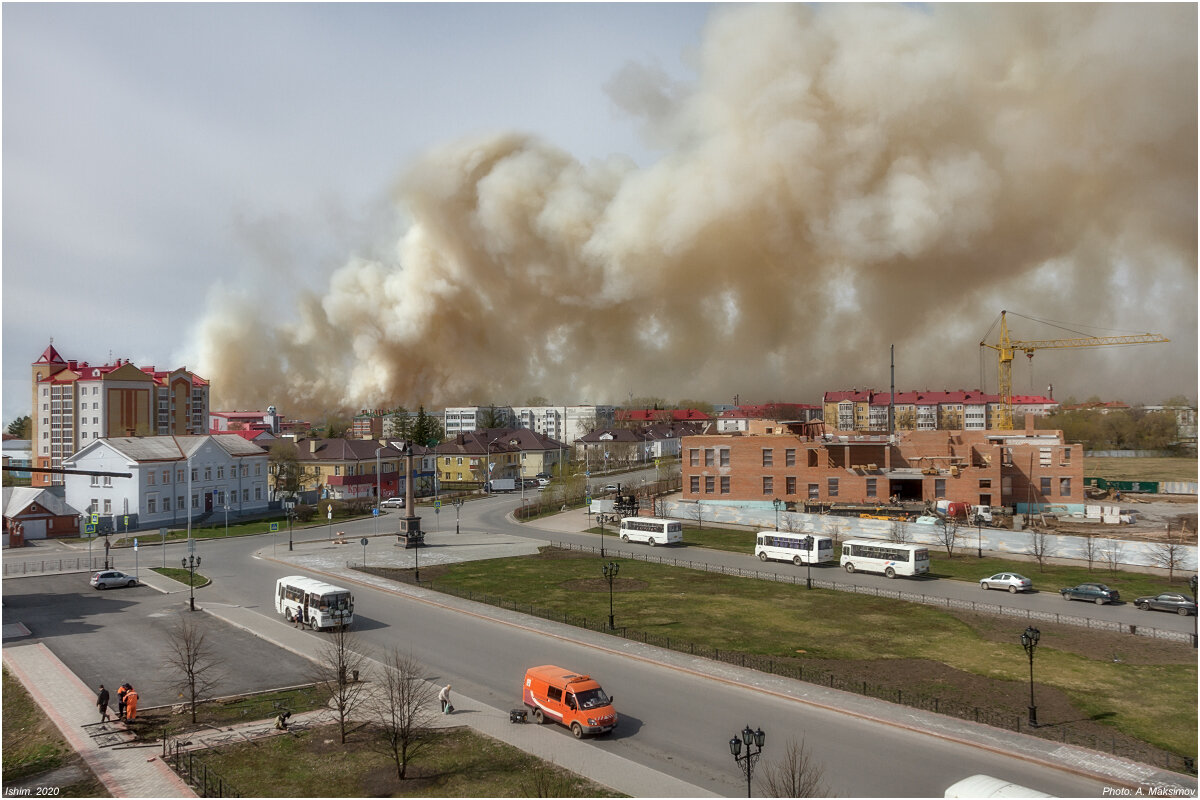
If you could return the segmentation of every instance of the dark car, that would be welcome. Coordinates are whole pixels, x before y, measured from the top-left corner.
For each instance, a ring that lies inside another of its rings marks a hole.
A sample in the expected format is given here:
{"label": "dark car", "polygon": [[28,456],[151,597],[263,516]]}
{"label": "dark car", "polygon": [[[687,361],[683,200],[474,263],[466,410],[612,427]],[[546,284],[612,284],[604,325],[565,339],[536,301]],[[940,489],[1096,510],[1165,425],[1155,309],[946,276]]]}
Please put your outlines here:
{"label": "dark car", "polygon": [[1134,602],[1136,608],[1144,610],[1148,609],[1174,612],[1180,615],[1197,614],[1197,604],[1193,598],[1181,593],[1169,592],[1153,596],[1139,597]]}
{"label": "dark car", "polygon": [[1060,593],[1065,600],[1080,600],[1091,601],[1097,604],[1113,603],[1119,600],[1119,592],[1103,584],[1095,583],[1083,583],[1074,587],[1060,588]]}

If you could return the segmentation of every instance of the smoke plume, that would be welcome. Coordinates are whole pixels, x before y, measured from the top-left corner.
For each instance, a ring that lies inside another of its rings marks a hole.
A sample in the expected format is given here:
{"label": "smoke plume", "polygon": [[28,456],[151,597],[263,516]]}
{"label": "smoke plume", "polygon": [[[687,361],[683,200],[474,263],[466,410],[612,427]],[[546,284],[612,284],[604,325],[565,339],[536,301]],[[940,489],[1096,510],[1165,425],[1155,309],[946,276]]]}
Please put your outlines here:
{"label": "smoke plume", "polygon": [[[1001,310],[1095,326],[1085,334],[1156,331],[1174,341],[1142,350],[1102,348],[1039,353],[1028,379],[1017,364],[1015,390],[1139,399],[1149,403],[1196,388],[1197,89],[1195,5],[1042,4],[881,6],[772,4],[714,9],[697,60],[694,86],[670,85],[660,73],[633,65],[613,77],[609,95],[666,154],[644,169],[621,157],[583,164],[551,144],[515,133],[452,142],[427,154],[396,183],[394,214],[402,229],[391,244],[365,243],[361,251],[387,255],[352,258],[294,304],[295,318],[273,322],[228,299],[214,304],[201,326],[201,366],[224,408],[277,404],[289,415],[390,406],[521,403],[536,393],[555,403],[620,402],[629,395],[818,403],[822,390],[888,386],[888,345],[895,344],[899,389],[996,388],[994,352],[981,361],[978,344]],[[1009,319],[1015,337],[1045,338],[1046,333]]]}

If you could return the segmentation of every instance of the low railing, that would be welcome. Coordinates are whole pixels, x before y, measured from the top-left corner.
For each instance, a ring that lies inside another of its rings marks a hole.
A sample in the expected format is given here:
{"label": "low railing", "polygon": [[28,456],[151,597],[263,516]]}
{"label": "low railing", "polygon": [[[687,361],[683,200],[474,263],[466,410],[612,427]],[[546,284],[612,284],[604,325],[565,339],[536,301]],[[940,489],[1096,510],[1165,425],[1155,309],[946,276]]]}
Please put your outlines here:
{"label": "low railing", "polygon": [[231,797],[236,798],[242,796],[230,783],[205,763],[202,750],[186,749],[187,742],[172,741],[164,744],[164,760],[180,778],[196,791],[200,797]]}
{"label": "low railing", "polygon": [[104,557],[100,555],[89,558],[82,556],[74,558],[47,559],[15,561],[11,562],[5,561],[3,565],[3,577],[19,577],[25,575],[35,575],[51,573],[80,572],[90,572],[104,569]]}

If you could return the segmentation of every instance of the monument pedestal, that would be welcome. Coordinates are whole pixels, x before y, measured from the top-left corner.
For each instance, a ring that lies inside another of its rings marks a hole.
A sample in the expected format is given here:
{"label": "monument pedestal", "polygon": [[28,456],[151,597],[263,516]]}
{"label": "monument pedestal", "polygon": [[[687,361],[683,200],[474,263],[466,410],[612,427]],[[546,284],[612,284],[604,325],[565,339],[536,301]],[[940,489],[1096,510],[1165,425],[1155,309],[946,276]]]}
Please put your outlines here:
{"label": "monument pedestal", "polygon": [[420,517],[414,515],[412,516],[404,517],[399,520],[400,529],[398,533],[398,540],[394,545],[409,548],[419,547],[423,545],[424,532],[421,529],[421,521]]}

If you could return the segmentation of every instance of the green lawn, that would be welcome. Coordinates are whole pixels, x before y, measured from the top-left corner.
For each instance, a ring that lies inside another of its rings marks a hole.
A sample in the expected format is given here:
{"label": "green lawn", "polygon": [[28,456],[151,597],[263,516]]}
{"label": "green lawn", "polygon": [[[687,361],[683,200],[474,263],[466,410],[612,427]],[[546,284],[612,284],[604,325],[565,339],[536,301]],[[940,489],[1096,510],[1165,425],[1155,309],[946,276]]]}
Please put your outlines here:
{"label": "green lawn", "polygon": [[1151,458],[1136,458],[1088,457],[1084,459],[1084,477],[1099,477],[1111,480],[1141,481],[1196,481],[1198,473],[1198,462],[1196,458],[1179,458],[1173,457]]}
{"label": "green lawn", "polygon": [[[991,681],[1018,682],[1027,679],[1028,662],[1017,635],[1025,623],[1017,619],[1004,622],[1016,632],[998,641],[987,637],[976,624],[941,609],[882,598],[723,575],[626,559],[610,559],[621,565],[611,598],[616,625],[700,647],[793,659],[809,665],[836,667],[838,662],[886,662],[897,659],[928,659]],[[1196,665],[1191,647],[1155,642],[1152,660],[1128,657],[1114,662],[1113,652],[1150,651],[1150,643],[1123,635],[1091,632],[1088,646],[1073,644],[1073,630],[1061,636],[1044,636],[1038,652],[1038,683],[1058,689],[1118,730],[1176,753],[1190,755],[1196,752]],[[512,607],[531,606],[598,621],[607,620],[610,596],[599,559],[547,550],[541,556],[467,562],[430,570],[433,586],[503,597]],[[979,564],[972,560],[969,580],[976,581]],[[1006,568],[996,559],[988,564]]]}

